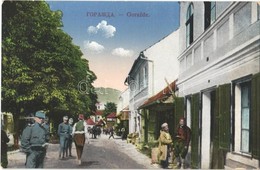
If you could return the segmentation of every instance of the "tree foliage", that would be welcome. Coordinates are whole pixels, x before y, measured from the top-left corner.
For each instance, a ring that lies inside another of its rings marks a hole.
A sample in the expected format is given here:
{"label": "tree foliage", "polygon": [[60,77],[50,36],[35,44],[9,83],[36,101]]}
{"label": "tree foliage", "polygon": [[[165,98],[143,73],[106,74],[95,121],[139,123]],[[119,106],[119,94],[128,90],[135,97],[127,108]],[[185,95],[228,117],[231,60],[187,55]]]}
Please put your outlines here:
{"label": "tree foliage", "polygon": [[104,115],[105,117],[111,113],[116,112],[117,111],[117,107],[115,103],[111,102],[107,102],[105,105],[105,109],[103,113],[103,117]]}
{"label": "tree foliage", "polygon": [[[91,83],[96,79],[95,75],[89,68],[88,60],[82,58],[82,53],[79,47],[72,43],[72,38],[62,30],[62,11],[51,11],[48,4],[42,1],[4,1],[2,7],[2,100],[2,111],[6,112],[10,112],[17,115],[34,112],[38,110],[45,110],[52,114],[61,112],[64,113],[83,113],[95,111],[95,105],[97,96]],[[80,93],[78,89],[78,83],[83,80],[88,93]]]}

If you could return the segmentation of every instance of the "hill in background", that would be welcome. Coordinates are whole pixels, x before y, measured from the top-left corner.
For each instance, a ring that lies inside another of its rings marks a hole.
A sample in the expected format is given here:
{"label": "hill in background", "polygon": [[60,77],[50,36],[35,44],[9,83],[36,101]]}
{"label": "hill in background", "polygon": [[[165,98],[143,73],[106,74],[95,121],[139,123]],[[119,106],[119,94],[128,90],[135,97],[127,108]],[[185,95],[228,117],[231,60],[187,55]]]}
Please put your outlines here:
{"label": "hill in background", "polygon": [[97,87],[96,89],[95,87],[96,92],[98,96],[98,101],[103,103],[112,102],[117,104],[119,100],[119,97],[121,93],[122,92],[116,89],[110,88]]}

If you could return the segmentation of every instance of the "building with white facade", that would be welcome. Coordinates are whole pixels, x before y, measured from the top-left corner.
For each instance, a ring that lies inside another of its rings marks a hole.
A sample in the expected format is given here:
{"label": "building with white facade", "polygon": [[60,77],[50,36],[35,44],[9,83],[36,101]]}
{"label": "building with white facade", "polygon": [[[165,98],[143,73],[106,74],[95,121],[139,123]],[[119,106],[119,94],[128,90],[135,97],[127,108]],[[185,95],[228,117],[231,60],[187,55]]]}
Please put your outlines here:
{"label": "building with white facade", "polygon": [[122,128],[125,128],[127,135],[129,132],[129,88],[128,88],[120,94],[119,99],[117,106],[117,110],[118,122],[116,123],[121,123]]}
{"label": "building with white facade", "polygon": [[129,133],[137,132],[141,136],[144,132],[144,128],[142,124],[142,118],[139,108],[148,98],[158,93],[167,86],[165,79],[170,82],[173,82],[177,77],[179,73],[179,66],[177,57],[179,53],[178,54],[179,44],[179,30],[176,30],[155,44],[141,52],[137,59],[135,61],[127,77],[125,82],[129,87],[130,98],[129,99]]}
{"label": "building with white facade", "polygon": [[191,157],[191,164],[192,168],[248,168],[259,168],[260,148],[260,111],[259,107],[260,99],[260,74],[260,6],[255,2],[180,2],[180,54],[178,58],[180,65],[180,73],[177,83],[179,97],[182,98],[185,105],[184,115],[187,119],[188,126],[192,128]]}

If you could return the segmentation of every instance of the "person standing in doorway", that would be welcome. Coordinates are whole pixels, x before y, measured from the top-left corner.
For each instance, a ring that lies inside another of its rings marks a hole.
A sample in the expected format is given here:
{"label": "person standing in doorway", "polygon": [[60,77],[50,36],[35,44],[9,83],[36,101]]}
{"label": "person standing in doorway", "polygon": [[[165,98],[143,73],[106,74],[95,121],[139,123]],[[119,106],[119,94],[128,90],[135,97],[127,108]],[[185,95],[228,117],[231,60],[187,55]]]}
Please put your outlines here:
{"label": "person standing in doorway", "polygon": [[68,147],[67,151],[65,151],[69,153],[69,157],[72,157],[72,153],[71,152],[73,139],[72,135],[73,127],[73,120],[71,117],[69,120],[70,131],[69,134]]}
{"label": "person standing in doorway", "polygon": [[176,137],[176,141],[174,145],[174,151],[175,159],[177,159],[179,165],[178,166],[178,167],[185,168],[185,158],[188,152],[189,143],[190,143],[191,130],[186,124],[185,118],[181,118],[179,121],[179,124],[177,128]]}
{"label": "person standing in doorway", "polygon": [[76,148],[78,163],[80,166],[81,164],[81,157],[83,152],[85,141],[86,139],[88,142],[89,143],[87,135],[87,124],[84,120],[84,116],[83,114],[79,114],[78,120],[79,120],[78,122],[74,124],[73,129],[72,136],[73,136]]}
{"label": "person standing in doorway", "polygon": [[168,168],[169,164],[170,150],[170,146],[171,148],[172,142],[173,142],[170,134],[169,135],[169,131],[168,124],[167,123],[163,123],[161,127],[162,128],[160,132],[159,143],[159,160],[160,158],[162,168]]}
{"label": "person standing in doorway", "polygon": [[[65,158],[65,154],[68,146],[69,135],[70,131],[70,126],[68,124],[68,116],[64,116],[63,119],[63,121],[60,125],[59,123],[58,130],[58,134],[60,138],[60,144],[59,159],[63,159],[62,160]],[[67,154],[66,157],[68,156]]]}
{"label": "person standing in doorway", "polygon": [[45,118],[45,114],[41,111],[37,111],[34,118],[35,122],[35,123],[30,126],[27,126],[24,130],[21,137],[21,148],[26,154],[26,168],[43,168],[44,160],[46,153],[46,147],[48,146],[47,139],[47,134],[45,129],[42,125]]}
{"label": "person standing in doorway", "polygon": [[3,124],[1,127],[1,164],[2,168],[7,168],[8,164],[8,159],[7,154],[8,146],[7,144],[10,140],[7,135],[3,128]]}

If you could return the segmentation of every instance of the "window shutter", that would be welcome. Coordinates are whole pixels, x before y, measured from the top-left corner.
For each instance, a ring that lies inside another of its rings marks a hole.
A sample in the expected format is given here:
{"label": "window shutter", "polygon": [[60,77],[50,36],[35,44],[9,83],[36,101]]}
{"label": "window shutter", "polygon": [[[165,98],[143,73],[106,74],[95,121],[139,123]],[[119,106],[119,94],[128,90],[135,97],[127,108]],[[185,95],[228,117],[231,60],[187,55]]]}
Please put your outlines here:
{"label": "window shutter", "polygon": [[200,137],[199,130],[199,119],[200,101],[200,94],[198,93],[196,94],[194,94],[191,99],[191,167],[195,169],[195,168],[199,168],[199,135]]}
{"label": "window shutter", "polygon": [[230,145],[231,127],[231,116],[230,112],[231,100],[231,84],[225,84],[219,86],[219,127],[219,145],[220,149],[226,150],[229,151],[230,149]]}
{"label": "window shutter", "polygon": [[252,101],[251,108],[251,130],[251,137],[252,141],[249,143],[251,143],[252,157],[258,159],[259,161],[260,157],[260,73],[257,74],[252,77],[252,78],[251,101]]}
{"label": "window shutter", "polygon": [[[174,127],[176,127],[178,125],[179,121],[180,118],[184,116],[184,98],[182,97],[179,97],[175,98],[175,111],[174,115],[175,113],[174,123]],[[176,129],[175,130],[176,132]]]}

